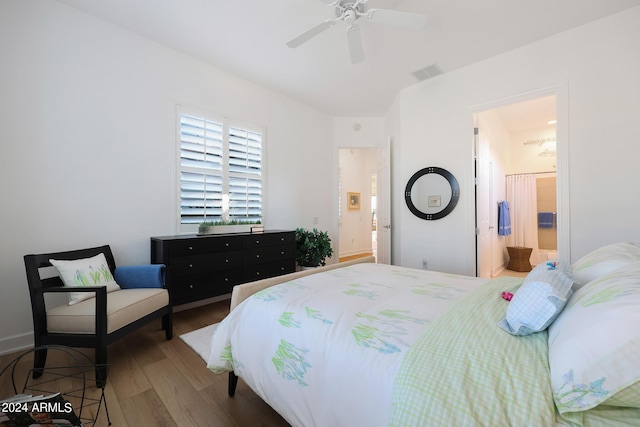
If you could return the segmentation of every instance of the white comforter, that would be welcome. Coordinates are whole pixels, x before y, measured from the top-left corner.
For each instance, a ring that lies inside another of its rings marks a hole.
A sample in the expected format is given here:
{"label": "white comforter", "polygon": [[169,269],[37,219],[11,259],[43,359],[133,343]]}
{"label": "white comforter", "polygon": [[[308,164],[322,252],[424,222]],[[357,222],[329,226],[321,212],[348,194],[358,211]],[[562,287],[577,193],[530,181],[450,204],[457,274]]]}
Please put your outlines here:
{"label": "white comforter", "polygon": [[233,370],[262,398],[294,426],[351,426],[355,425],[378,426],[389,425],[394,378],[406,351],[424,329],[463,296],[488,280],[378,264],[357,264],[344,268],[323,272],[271,287],[257,293],[243,302],[219,324],[212,336],[208,367],[216,372]]}

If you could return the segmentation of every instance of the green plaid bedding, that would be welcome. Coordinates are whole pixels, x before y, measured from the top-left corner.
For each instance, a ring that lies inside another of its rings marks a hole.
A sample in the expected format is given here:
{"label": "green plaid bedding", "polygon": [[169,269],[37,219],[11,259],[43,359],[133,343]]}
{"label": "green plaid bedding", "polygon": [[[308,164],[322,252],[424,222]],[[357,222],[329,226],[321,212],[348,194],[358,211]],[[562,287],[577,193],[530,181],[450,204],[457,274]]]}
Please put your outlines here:
{"label": "green plaid bedding", "polygon": [[434,322],[408,351],[402,363],[394,384],[391,426],[554,426],[555,411],[549,375],[547,335],[546,331],[526,336],[511,336],[496,325],[505,315],[508,302],[501,298],[501,291],[514,292],[521,282],[520,278],[502,277],[493,280],[466,297]]}

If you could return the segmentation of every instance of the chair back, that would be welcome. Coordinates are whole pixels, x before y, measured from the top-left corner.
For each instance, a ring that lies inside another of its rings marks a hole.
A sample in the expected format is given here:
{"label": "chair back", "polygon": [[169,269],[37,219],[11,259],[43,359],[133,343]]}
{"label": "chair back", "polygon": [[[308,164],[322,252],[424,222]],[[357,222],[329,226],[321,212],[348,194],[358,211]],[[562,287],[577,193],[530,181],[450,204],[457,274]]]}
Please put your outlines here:
{"label": "chair back", "polygon": [[92,257],[102,253],[104,254],[112,274],[114,274],[116,265],[112,252],[109,245],[105,245],[97,247],[77,250],[39,254],[33,254],[25,255],[24,258],[27,280],[30,294],[35,333],[46,331],[46,309],[43,290],[49,288],[64,286],[64,284],[58,274],[41,276],[41,269],[49,267],[54,268],[49,261],[50,259],[63,260],[74,260]]}

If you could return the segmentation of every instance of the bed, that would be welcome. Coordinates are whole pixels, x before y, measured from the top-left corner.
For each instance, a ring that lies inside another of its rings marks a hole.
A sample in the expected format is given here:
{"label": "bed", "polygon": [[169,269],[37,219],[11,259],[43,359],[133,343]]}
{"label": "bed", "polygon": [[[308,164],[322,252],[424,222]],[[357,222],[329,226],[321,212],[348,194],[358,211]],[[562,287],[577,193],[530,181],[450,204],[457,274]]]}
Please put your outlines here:
{"label": "bed", "polygon": [[572,265],[550,262],[537,266],[525,278],[501,277],[493,280],[371,263],[371,258],[234,287],[231,313],[214,329],[208,348],[207,366],[216,373],[231,372],[230,395],[237,375],[293,426],[432,426],[453,425],[506,426],[605,426],[640,425],[640,332],[640,248],[633,244],[622,243],[599,248]]}

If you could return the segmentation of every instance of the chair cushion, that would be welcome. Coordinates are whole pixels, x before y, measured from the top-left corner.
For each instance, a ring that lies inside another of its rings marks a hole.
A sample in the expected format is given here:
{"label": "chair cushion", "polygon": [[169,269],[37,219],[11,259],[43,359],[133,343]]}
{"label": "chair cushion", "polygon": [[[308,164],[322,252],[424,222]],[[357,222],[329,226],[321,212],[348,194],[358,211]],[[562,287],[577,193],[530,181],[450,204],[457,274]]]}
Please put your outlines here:
{"label": "chair cushion", "polygon": [[[164,289],[150,288],[151,289],[137,288],[135,289],[124,289],[107,294],[107,333],[111,333],[131,323],[140,318],[168,305],[169,301],[168,291]],[[72,305],[64,305],[52,308],[47,311],[47,319],[48,331],[54,333],[72,333],[91,334],[95,333],[95,297]]]}

